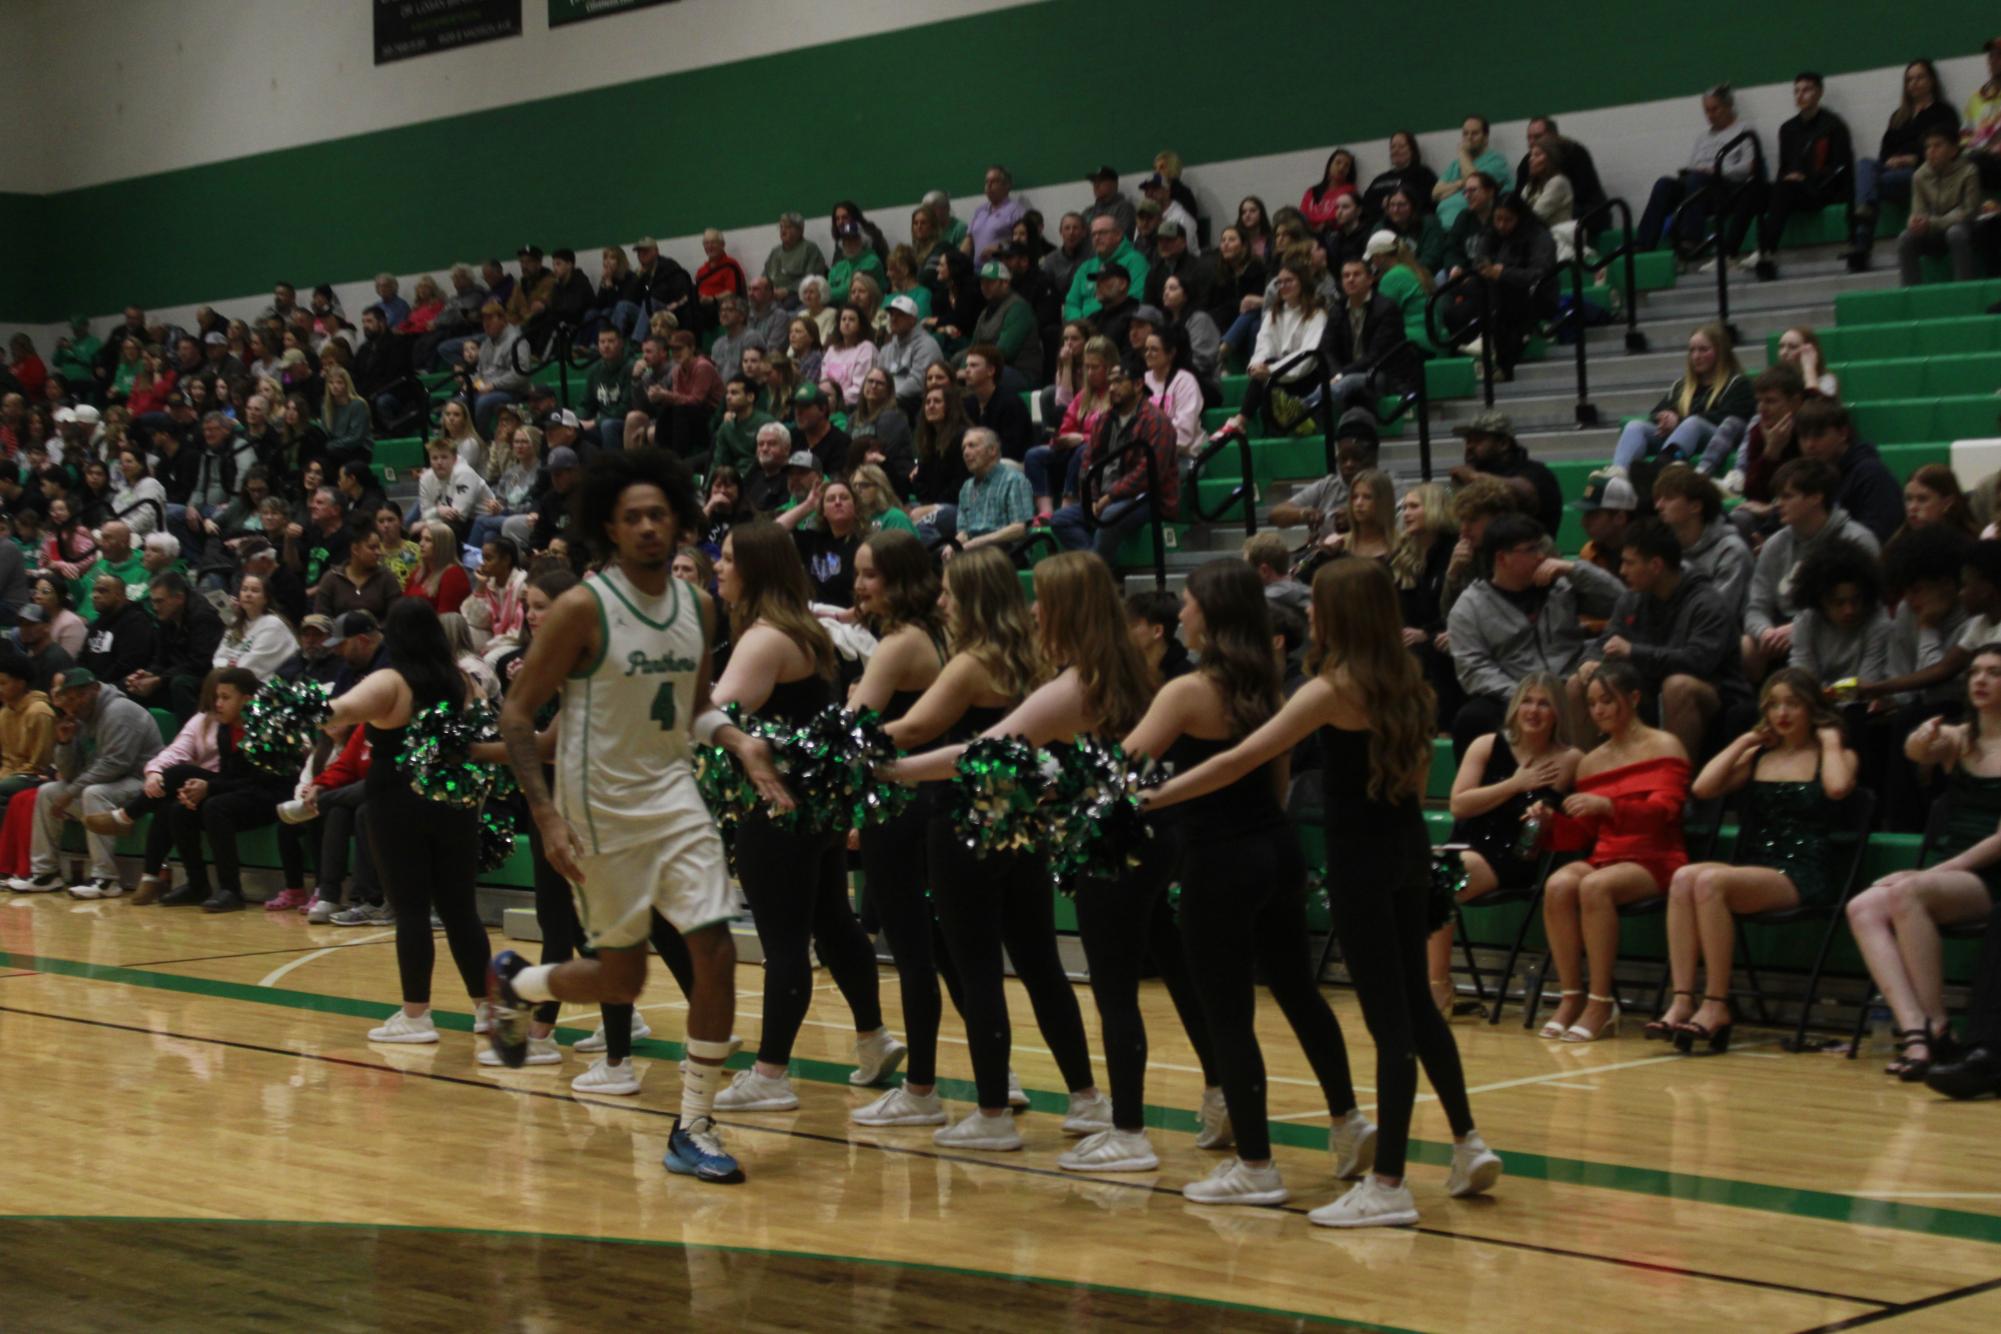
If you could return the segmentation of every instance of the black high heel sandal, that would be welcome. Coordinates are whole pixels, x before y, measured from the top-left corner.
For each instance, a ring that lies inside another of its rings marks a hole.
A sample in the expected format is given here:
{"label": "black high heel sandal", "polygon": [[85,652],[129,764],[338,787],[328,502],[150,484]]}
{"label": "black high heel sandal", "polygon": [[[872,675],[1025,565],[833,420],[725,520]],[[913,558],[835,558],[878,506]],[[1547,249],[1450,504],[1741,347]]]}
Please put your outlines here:
{"label": "black high heel sandal", "polygon": [[[1694,1045],[1699,1041],[1707,1044],[1706,1055],[1722,1055],[1728,1050],[1734,1029],[1734,1013],[1732,1019],[1712,1030],[1692,1022],[1675,1026],[1673,1040],[1675,1047],[1681,1054],[1693,1054]],[[1720,1001],[1729,1010],[1729,996],[1712,996],[1704,994],[1704,1001]]]}
{"label": "black high heel sandal", "polygon": [[[1931,1051],[1933,1039],[1926,1026],[1916,1029],[1892,1030],[1893,1044],[1899,1054],[1885,1066],[1884,1073],[1903,1082],[1919,1082],[1928,1074],[1936,1056]],[[1921,1046],[1927,1049],[1927,1055],[1922,1058],[1909,1055],[1910,1049]]]}
{"label": "black high heel sandal", "polygon": [[[1657,1018],[1643,1025],[1642,1034],[1644,1040],[1672,1041],[1678,1025],[1663,1018]],[[1677,997],[1687,996],[1692,997],[1694,993],[1687,991],[1672,991],[1671,995]]]}

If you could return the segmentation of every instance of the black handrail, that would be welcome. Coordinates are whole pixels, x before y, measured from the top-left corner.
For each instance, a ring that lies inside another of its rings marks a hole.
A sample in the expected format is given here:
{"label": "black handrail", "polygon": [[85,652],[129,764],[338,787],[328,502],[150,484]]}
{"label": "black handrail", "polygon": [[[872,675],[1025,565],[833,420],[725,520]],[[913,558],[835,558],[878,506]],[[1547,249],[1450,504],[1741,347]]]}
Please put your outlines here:
{"label": "black handrail", "polygon": [[[1575,323],[1577,396],[1576,421],[1580,429],[1598,426],[1601,415],[1589,399],[1586,349],[1588,328],[1584,316],[1584,276],[1588,267],[1608,267],[1614,260],[1623,260],[1623,304],[1627,327],[1625,342],[1628,354],[1646,351],[1649,342],[1638,326],[1634,256],[1636,248],[1630,207],[1623,198],[1609,198],[1575,220],[1576,241],[1569,264],[1573,297],[1571,318]],[[1600,216],[1617,213],[1625,240],[1609,254],[1599,254],[1594,264],[1586,265],[1585,239],[1589,225]]]}
{"label": "black handrail", "polygon": [[572,368],[583,370],[597,359],[594,355],[578,358],[574,338],[578,326],[565,322],[557,325],[553,333],[550,354],[534,359],[531,366],[523,366],[522,359],[524,348],[533,359],[534,351],[525,335],[516,343],[511,355],[513,366],[517,372],[532,380],[533,375],[552,362],[559,364],[559,399],[563,407],[572,408],[569,373]]}
{"label": "black handrail", "polygon": [[1494,407],[1494,331],[1492,325],[1493,304],[1491,286],[1475,269],[1467,268],[1458,275],[1437,286],[1427,302],[1425,310],[1425,326],[1428,337],[1435,346],[1446,348],[1456,346],[1456,340],[1441,330],[1435,318],[1440,302],[1449,295],[1469,284],[1476,286],[1479,296],[1479,315],[1470,328],[1479,338],[1481,349],[1483,396],[1485,407]]}
{"label": "black handrail", "polygon": [[1412,369],[1412,386],[1398,394],[1392,408],[1379,416],[1379,425],[1386,426],[1401,419],[1414,409],[1417,417],[1421,480],[1428,482],[1433,478],[1431,451],[1428,386],[1425,367],[1429,359],[1421,346],[1407,339],[1393,347],[1369,368],[1372,389],[1377,379],[1393,369],[1399,361],[1409,361]]}
{"label": "black handrail", "polygon": [[[1716,201],[1711,211],[1715,229],[1696,248],[1690,259],[1714,251],[1718,301],[1718,322],[1730,336],[1733,344],[1741,342],[1741,336],[1729,318],[1728,265],[1724,250],[1724,237],[1737,202],[1748,191],[1764,182],[1766,169],[1761,140],[1755,129],[1747,128],[1722,146],[1715,155],[1713,173],[1703,189]],[[1733,188],[1728,188],[1724,172],[1725,160],[1736,147],[1747,141],[1752,145],[1754,161],[1752,174]]]}
{"label": "black handrail", "polygon": [[[1242,501],[1246,536],[1254,536],[1257,530],[1256,507],[1257,498],[1251,444],[1247,431],[1219,441],[1205,438],[1191,461],[1187,482],[1195,518],[1204,523],[1216,522],[1223,517],[1231,505]],[[1200,483],[1207,464],[1234,444],[1238,452],[1241,477],[1229,496],[1211,512],[1202,505]]]}
{"label": "black handrail", "polygon": [[1094,509],[1100,476],[1110,467],[1136,451],[1141,455],[1147,482],[1148,516],[1152,539],[1155,584],[1158,591],[1165,591],[1166,576],[1165,561],[1164,517],[1161,512],[1158,468],[1153,451],[1145,441],[1134,440],[1113,453],[1097,460],[1079,476],[1079,502],[1087,527],[1095,529],[1099,526]]}

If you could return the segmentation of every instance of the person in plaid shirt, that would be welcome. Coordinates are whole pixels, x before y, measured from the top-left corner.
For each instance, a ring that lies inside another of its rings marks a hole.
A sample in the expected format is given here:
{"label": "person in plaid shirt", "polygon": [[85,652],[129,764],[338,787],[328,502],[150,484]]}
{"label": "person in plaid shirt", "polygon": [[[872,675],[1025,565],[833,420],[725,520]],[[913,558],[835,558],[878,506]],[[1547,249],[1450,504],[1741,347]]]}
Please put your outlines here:
{"label": "person in plaid shirt", "polygon": [[1150,496],[1145,460],[1133,454],[1099,483],[1092,507],[1098,524],[1094,535],[1081,504],[1067,505],[1053,513],[1049,524],[1066,550],[1092,547],[1109,564],[1127,537],[1149,521],[1156,505],[1164,520],[1178,516],[1179,480],[1174,425],[1143,394],[1140,383],[1123,364],[1114,363],[1108,376],[1109,407],[1084,449],[1078,476],[1086,476],[1099,460],[1109,457],[1134,441],[1144,442],[1153,454],[1159,493]]}

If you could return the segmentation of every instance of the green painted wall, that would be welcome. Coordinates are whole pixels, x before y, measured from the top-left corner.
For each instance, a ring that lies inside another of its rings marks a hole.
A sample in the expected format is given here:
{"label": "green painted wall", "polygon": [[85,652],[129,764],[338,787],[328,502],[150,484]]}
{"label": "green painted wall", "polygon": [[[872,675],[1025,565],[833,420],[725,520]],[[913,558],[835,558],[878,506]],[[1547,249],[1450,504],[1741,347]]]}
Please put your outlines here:
{"label": "green painted wall", "polygon": [[[1601,29],[1584,35],[1557,24],[1555,10],[1512,22],[1488,0],[1432,0],[1410,22],[1363,3],[1273,0],[1240,12],[1203,0],[1058,0],[935,25],[27,200],[0,195],[11,272],[0,278],[0,312],[45,323],[74,308],[107,313],[132,300],[152,307],[260,291],[279,275],[302,284],[432,268],[536,242],[548,246],[766,222],[787,206],[822,215],[834,199],[909,200],[944,181],[971,193],[985,159],[1008,160],[1022,185],[1076,180],[1101,160],[1134,171],[1171,144],[1192,164],[1443,127],[1475,108],[1499,120],[1670,97],[1721,79],[1743,84],[1781,80],[1801,66],[1832,74],[1895,62],[1904,52],[1973,52],[1996,27],[1991,7],[1955,0],[1918,7],[1792,0],[1691,23],[1676,6],[1617,3],[1575,11]],[[23,266],[14,239],[27,237],[40,261]],[[661,128],[655,146],[636,151],[648,125]]]}

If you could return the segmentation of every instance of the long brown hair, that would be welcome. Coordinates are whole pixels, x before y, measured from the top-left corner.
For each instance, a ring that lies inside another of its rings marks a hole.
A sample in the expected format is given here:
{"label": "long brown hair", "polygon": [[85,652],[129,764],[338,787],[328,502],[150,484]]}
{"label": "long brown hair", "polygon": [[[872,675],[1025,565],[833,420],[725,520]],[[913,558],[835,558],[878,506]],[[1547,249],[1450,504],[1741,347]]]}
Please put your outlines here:
{"label": "long brown hair", "polygon": [[1233,741],[1249,735],[1276,713],[1284,700],[1267,601],[1258,574],[1246,560],[1227,558],[1205,563],[1190,574],[1185,590],[1203,614],[1203,638],[1196,671],[1214,683],[1224,699]]}
{"label": "long brown hair", "polygon": [[917,627],[935,642],[944,638],[939,609],[939,582],[929,553],[913,533],[895,529],[876,532],[862,544],[869,550],[877,573],[884,586],[884,598],[889,611],[879,619],[879,636],[904,627]]}
{"label": "long brown hair", "polygon": [[1422,786],[1430,756],[1436,705],[1434,692],[1401,640],[1402,622],[1394,581],[1379,562],[1349,559],[1329,562],[1318,571],[1312,587],[1313,631],[1307,662],[1310,671],[1327,677],[1344,673],[1370,721],[1370,774],[1367,791],[1371,799],[1392,801],[1415,795]]}
{"label": "long brown hair", "polygon": [[1074,667],[1097,729],[1110,736],[1123,736],[1142,718],[1159,683],[1127,633],[1125,611],[1108,566],[1092,552],[1074,551],[1048,557],[1035,565],[1032,579],[1041,613],[1040,641],[1044,657],[1052,668]]}
{"label": "long brown hair", "polygon": [[833,641],[810,609],[811,585],[792,536],[774,521],[761,519],[733,526],[726,538],[743,597],[729,608],[732,638],[738,642],[752,625],[761,622],[781,632],[812,657],[819,675],[832,678],[836,667]]}
{"label": "long brown hair", "polygon": [[1803,668],[1789,666],[1777,669],[1766,679],[1759,692],[1758,703],[1759,716],[1761,721],[1775,688],[1783,686],[1790,690],[1797,701],[1807,709],[1809,716],[1809,745],[1814,734],[1823,727],[1834,727],[1847,734],[1841,717],[1827,701],[1820,682]]}
{"label": "long brown hair", "polygon": [[996,546],[967,550],[945,566],[944,583],[954,600],[947,631],[952,652],[968,654],[984,668],[997,691],[1018,699],[1026,696],[1044,680],[1044,668],[1037,651],[1029,610],[1011,559]]}

